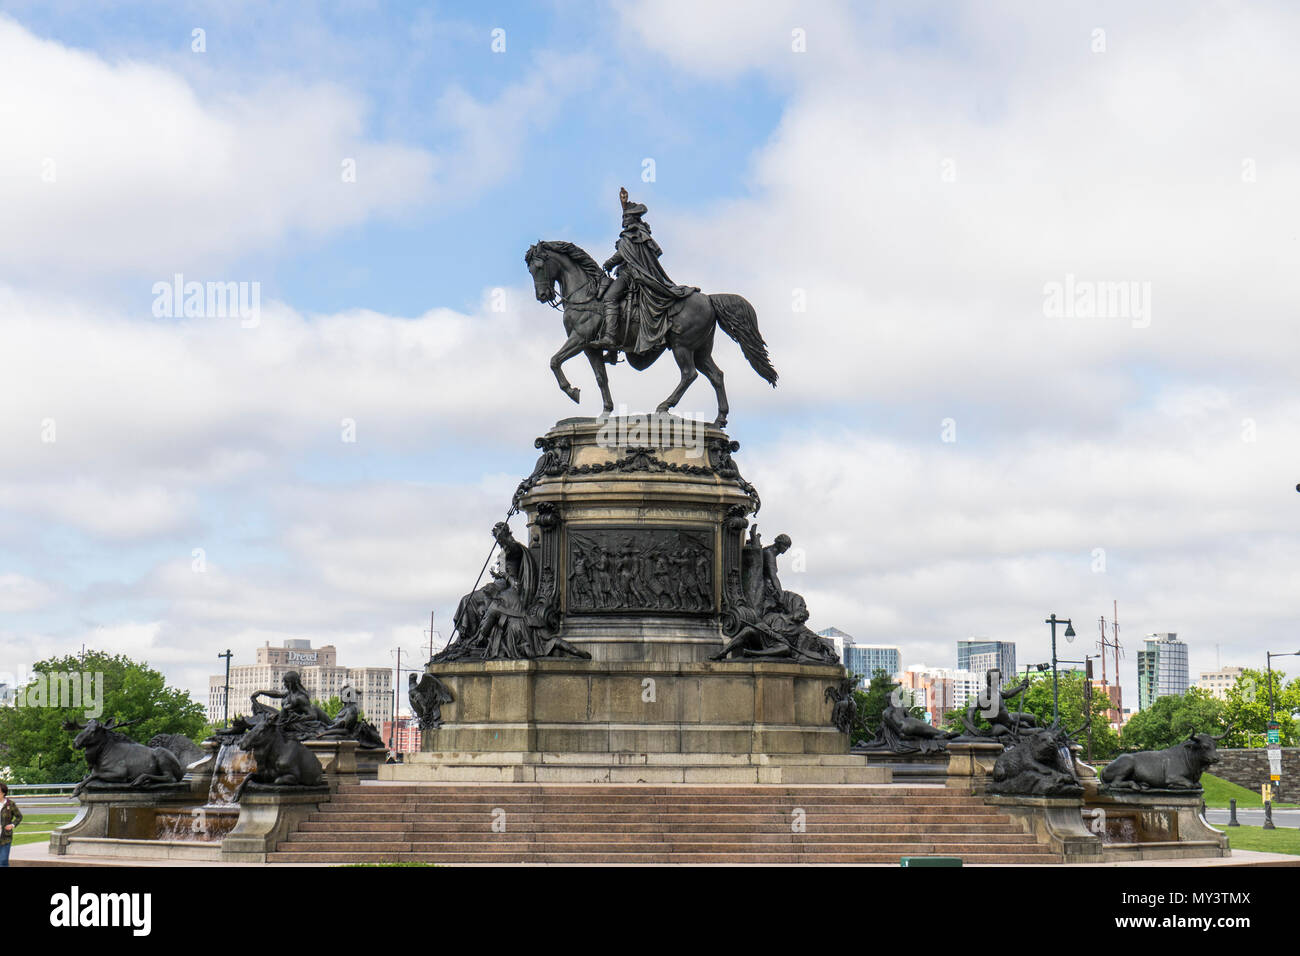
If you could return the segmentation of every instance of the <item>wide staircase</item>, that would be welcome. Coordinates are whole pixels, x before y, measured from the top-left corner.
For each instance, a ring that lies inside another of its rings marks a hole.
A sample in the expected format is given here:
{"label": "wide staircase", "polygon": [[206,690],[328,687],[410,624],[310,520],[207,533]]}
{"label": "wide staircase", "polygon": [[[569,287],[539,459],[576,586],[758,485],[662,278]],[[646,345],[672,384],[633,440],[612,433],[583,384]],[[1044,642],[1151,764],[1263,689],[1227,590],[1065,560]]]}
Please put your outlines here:
{"label": "wide staircase", "polygon": [[364,783],[345,785],[269,856],[271,863],[598,864],[898,864],[901,857],[959,856],[965,864],[1061,863],[1061,856],[1019,829],[1008,816],[971,795],[935,786],[762,786],[475,784],[404,784]]}

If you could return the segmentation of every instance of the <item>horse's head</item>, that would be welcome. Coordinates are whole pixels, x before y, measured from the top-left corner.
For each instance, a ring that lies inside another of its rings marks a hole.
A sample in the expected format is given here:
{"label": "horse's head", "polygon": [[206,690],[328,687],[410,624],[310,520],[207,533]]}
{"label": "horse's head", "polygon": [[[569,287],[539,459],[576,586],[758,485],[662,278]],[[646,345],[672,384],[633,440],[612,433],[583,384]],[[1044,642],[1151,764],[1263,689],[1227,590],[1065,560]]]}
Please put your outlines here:
{"label": "horse's head", "polygon": [[553,302],[556,296],[555,284],[559,277],[559,267],[551,252],[545,248],[545,243],[539,242],[529,247],[525,255],[525,260],[534,281],[536,299],[540,302],[548,303]]}

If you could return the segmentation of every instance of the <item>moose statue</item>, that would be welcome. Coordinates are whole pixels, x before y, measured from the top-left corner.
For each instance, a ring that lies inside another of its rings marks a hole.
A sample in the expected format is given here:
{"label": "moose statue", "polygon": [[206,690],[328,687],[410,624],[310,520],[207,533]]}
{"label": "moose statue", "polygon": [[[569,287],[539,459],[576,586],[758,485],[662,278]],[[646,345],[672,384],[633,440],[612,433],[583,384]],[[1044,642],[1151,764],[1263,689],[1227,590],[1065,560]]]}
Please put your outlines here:
{"label": "moose statue", "polygon": [[1232,731],[1230,727],[1217,737],[1207,733],[1191,734],[1187,739],[1172,747],[1161,750],[1123,754],[1113,760],[1102,770],[1101,777],[1108,790],[1201,790],[1200,779],[1203,772],[1218,761],[1217,743]]}
{"label": "moose statue", "polygon": [[142,789],[181,782],[184,771],[176,755],[165,747],[152,747],[134,741],[118,731],[144,718],[120,723],[113,717],[104,723],[92,718],[85,726],[72,721],[65,722],[64,729],[76,733],[72,746],[83,751],[91,772],[74,788],[73,795],[78,797],[89,784],[120,786],[133,789]]}
{"label": "moose statue", "polygon": [[276,720],[267,718],[251,728],[239,741],[240,748],[253,754],[257,769],[243,780],[233,795],[233,802],[237,803],[248,786],[273,788],[316,787],[323,785],[323,769],[317,757],[299,741],[286,736]]}

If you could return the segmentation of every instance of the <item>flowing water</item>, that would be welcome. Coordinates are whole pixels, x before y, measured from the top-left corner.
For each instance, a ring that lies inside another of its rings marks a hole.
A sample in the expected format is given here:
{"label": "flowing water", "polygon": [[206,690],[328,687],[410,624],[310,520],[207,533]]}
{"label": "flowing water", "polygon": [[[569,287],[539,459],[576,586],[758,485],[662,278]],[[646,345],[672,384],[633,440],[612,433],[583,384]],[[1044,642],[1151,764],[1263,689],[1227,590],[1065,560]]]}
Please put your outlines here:
{"label": "flowing water", "polygon": [[251,754],[232,744],[221,746],[216,756],[208,798],[208,807],[230,807],[235,806],[233,799],[234,792],[242,782],[255,768],[255,761]]}
{"label": "flowing water", "polygon": [[240,783],[256,768],[253,756],[234,745],[223,745],[215,756],[207,805],[170,810],[157,810],[154,814],[155,839],[169,841],[218,842],[235,828],[240,810],[232,798]]}
{"label": "flowing water", "polygon": [[155,811],[155,839],[164,841],[217,842],[224,838],[235,826],[238,820],[238,807],[212,807],[202,806],[177,810]]}

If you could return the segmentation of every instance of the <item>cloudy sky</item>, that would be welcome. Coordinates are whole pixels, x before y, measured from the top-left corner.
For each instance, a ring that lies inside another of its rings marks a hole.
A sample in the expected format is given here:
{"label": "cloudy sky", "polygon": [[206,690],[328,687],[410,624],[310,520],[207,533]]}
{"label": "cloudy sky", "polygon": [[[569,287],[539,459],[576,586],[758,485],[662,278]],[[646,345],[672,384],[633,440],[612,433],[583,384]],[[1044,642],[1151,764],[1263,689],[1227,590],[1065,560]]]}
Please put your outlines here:
{"label": "cloudy sky", "polygon": [[[1118,599],[1127,703],[1143,634],[1172,630],[1189,643],[1192,669],[1263,664],[1265,650],[1299,649],[1300,399],[1296,391],[1300,185],[1300,10],[1290,3],[747,3],[331,4],[173,2],[119,6],[43,0],[0,4],[0,670],[88,645],[142,657],[200,695],[226,647],[244,664],[260,644],[297,636],[338,645],[342,662],[392,666],[396,647],[418,654],[433,610],[445,635],[456,598],[471,586],[514,486],[536,460],[531,440],[559,417],[598,411],[589,371],[573,363],[581,410],[557,390],[545,362],[564,337],[555,313],[534,301],[521,254],[537,238],[572,239],[603,260],[617,235],[619,185],[644,203],[674,279],[753,301],[782,382],[771,391],[722,338],[739,464],[763,496],[762,533],[788,532],[807,560],[785,583],[808,596],[815,627],[837,626],[865,642],[901,644],[906,664],[954,665],[956,639],[984,636],[1017,641],[1021,664],[1048,658],[1047,614],[1073,617],[1081,638],[1062,657],[1094,653],[1098,621]],[[258,284],[257,321],[158,309],[156,284],[187,281]],[[615,401],[648,409],[673,387],[676,369],[666,359],[645,374],[614,370]],[[712,419],[713,394],[701,378],[680,410]]]}

